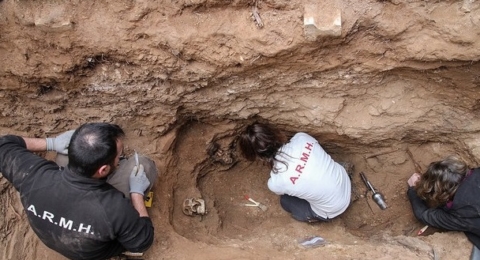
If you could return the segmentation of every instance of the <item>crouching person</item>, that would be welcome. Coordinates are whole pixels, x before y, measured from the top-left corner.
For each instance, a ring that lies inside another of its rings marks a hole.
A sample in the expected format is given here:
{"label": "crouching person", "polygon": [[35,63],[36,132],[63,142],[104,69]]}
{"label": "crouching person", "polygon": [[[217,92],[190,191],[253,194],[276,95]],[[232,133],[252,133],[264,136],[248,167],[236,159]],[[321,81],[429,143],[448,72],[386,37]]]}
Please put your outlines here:
{"label": "crouching person", "polygon": [[[55,138],[29,138],[10,135],[0,137],[0,171],[19,193],[31,227],[45,245],[70,259],[106,259],[120,255],[125,251],[136,252],[144,252],[152,245],[154,237],[154,229],[144,203],[144,195],[156,179],[157,172],[152,161],[141,159],[154,167],[149,166],[129,164],[130,168],[126,178],[114,177],[123,151],[124,132],[118,125],[103,123],[89,123],[81,126],[74,131],[68,131]],[[54,162],[47,160],[32,153],[46,150],[55,151],[61,154],[68,154],[68,163],[66,167],[61,167]],[[107,179],[122,180],[128,187],[127,196],[109,183]],[[146,167],[150,171],[150,181],[145,171]]]}
{"label": "crouching person", "polygon": [[480,180],[480,168],[471,168],[462,160],[454,156],[450,156],[440,161],[431,162],[425,173],[413,173],[407,182],[409,187],[407,193],[414,214],[416,218],[425,224],[434,227],[445,230],[458,231],[463,231],[468,239],[473,245],[470,260],[480,260]]}
{"label": "crouching person", "polygon": [[305,133],[296,133],[288,142],[284,135],[278,129],[266,124],[255,123],[248,126],[239,139],[239,146],[243,155],[247,160],[254,161],[258,158],[266,163],[270,169],[270,178],[268,182],[268,188],[273,192],[280,195],[280,203],[283,209],[291,214],[294,219],[305,222],[327,221],[338,216],[344,212],[350,204],[351,192],[351,182],[346,170],[343,166],[333,160],[330,155],[325,152],[316,139]]}

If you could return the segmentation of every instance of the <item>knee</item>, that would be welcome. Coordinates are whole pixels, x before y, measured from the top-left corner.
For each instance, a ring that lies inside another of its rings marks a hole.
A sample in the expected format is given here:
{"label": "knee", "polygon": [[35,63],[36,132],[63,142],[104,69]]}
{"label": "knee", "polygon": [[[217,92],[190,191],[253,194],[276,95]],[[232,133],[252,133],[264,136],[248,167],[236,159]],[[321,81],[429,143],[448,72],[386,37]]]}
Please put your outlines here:
{"label": "knee", "polygon": [[289,206],[288,199],[285,195],[281,195],[280,198],[280,204],[282,208],[286,211],[290,213],[292,212]]}

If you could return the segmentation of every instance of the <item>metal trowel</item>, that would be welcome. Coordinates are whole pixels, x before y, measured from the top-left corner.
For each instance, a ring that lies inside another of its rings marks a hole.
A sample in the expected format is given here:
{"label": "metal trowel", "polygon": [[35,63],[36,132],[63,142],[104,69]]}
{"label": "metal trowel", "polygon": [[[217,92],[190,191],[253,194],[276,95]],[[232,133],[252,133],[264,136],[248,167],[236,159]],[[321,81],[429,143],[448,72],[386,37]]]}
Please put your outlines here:
{"label": "metal trowel", "polygon": [[382,194],[376,191],[372,184],[368,181],[364,173],[362,172],[361,171],[360,175],[367,188],[371,190],[373,194],[372,197],[372,198],[379,207],[383,210],[385,210],[387,207],[385,200]]}

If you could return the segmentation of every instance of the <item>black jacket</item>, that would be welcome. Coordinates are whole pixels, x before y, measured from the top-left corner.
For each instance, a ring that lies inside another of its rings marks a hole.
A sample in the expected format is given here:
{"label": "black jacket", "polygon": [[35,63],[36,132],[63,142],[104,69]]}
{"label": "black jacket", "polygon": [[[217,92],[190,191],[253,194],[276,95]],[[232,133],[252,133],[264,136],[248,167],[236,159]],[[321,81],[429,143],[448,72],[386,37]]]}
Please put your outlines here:
{"label": "black jacket", "polygon": [[473,172],[464,179],[456,191],[451,208],[444,207],[432,208],[428,208],[425,202],[418,196],[413,188],[409,188],[407,193],[412,206],[415,217],[419,220],[430,226],[442,229],[454,231],[463,231],[471,242],[478,248],[480,248],[480,168],[476,168]]}
{"label": "black jacket", "polygon": [[83,177],[72,172],[68,168],[62,169],[55,163],[44,159],[26,150],[26,145],[22,137],[15,136],[5,136],[0,138],[0,171],[7,180],[18,190],[30,224],[32,228],[45,245],[71,259],[105,259],[118,255],[124,251],[140,252],[146,250],[152,244],[154,231],[150,218],[140,216],[131,203],[124,195],[103,180]]}

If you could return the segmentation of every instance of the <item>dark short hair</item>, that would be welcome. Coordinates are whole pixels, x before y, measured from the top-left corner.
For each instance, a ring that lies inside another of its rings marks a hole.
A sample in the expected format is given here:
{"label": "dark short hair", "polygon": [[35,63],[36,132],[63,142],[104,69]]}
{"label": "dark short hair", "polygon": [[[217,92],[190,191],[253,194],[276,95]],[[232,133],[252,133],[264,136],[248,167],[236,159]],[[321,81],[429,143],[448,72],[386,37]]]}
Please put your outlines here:
{"label": "dark short hair", "polygon": [[275,171],[274,166],[274,162],[277,161],[275,158],[280,148],[284,145],[285,141],[283,135],[275,128],[266,124],[255,123],[250,125],[249,125],[239,138],[239,146],[243,156],[250,161],[254,161],[257,157],[268,163],[270,167]]}
{"label": "dark short hair", "polygon": [[421,177],[415,187],[417,194],[426,201],[429,206],[433,207],[445,205],[450,200],[454,197],[458,187],[466,175],[469,169],[467,164],[459,158],[453,156],[449,156],[443,160],[434,162],[431,163],[425,173]]}
{"label": "dark short hair", "polygon": [[124,132],[118,125],[105,123],[88,123],[79,127],[72,136],[68,150],[68,155],[69,161],[68,166],[71,171],[77,174],[88,177],[92,177],[100,167],[104,165],[113,165],[118,152],[117,149],[117,141],[121,138],[125,136]]}

